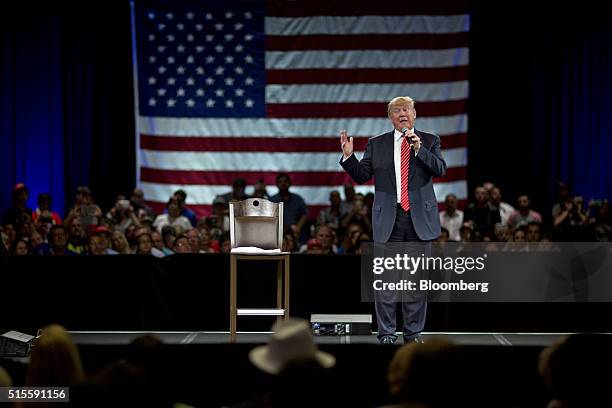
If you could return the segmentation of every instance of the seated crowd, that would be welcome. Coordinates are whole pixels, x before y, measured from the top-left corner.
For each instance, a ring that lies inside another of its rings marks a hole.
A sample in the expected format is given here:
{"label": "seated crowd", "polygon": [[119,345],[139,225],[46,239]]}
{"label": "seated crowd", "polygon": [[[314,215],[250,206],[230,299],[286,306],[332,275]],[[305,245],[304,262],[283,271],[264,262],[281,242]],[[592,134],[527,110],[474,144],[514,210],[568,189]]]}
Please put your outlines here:
{"label": "seated crowd", "polygon": [[[229,229],[229,202],[248,198],[244,179],[236,179],[230,192],[213,198],[211,215],[200,217],[186,204],[187,194],[182,190],[177,190],[168,200],[162,213],[157,215],[147,203],[142,190],[135,188],[130,197],[118,195],[114,206],[105,212],[96,204],[91,190],[87,186],[78,187],[74,203],[63,218],[53,210],[51,194],[44,193],[38,195],[38,205],[34,211],[27,207],[29,189],[22,183],[17,184],[12,191],[12,205],[3,215],[0,227],[0,254],[23,255],[80,255],[142,254],[161,257],[177,253],[228,253],[231,248]],[[612,223],[609,216],[607,200],[590,200],[586,206],[582,197],[572,196],[568,187],[559,182],[558,200],[551,210],[549,222],[533,208],[528,195],[522,195],[517,198],[515,207],[503,201],[500,189],[491,183],[485,183],[475,189],[474,197],[462,211],[454,194],[446,196],[440,218],[443,232],[438,241],[476,242],[612,241]],[[270,196],[262,179],[255,184],[252,196],[284,203],[284,222],[283,251],[317,254],[359,254],[361,243],[371,241],[372,233],[371,219],[374,193],[358,194],[351,183],[344,185],[344,200],[338,190],[332,190],[329,195],[330,205],[320,211],[316,219],[310,219],[307,205],[302,197],[290,191],[291,184],[289,174],[278,174],[276,181],[278,193]]]}
{"label": "seated crowd", "polygon": [[[86,373],[84,362],[72,337],[61,325],[50,325],[43,329],[31,354],[23,383],[0,366],[0,387],[18,386],[35,387],[70,387],[70,406],[95,407],[125,406],[136,407],[190,407],[181,401],[194,395],[171,379],[181,364],[180,360],[172,362],[163,354],[163,342],[152,334],[134,338],[124,356],[94,372]],[[240,385],[234,384],[234,393],[227,396],[229,408],[317,407],[354,406],[346,404],[347,388],[362,373],[345,371],[342,375],[336,365],[336,356],[318,349],[307,321],[298,317],[276,322],[267,344],[254,347],[249,351],[248,360],[258,370],[248,374],[252,382],[260,384],[252,397],[240,394]],[[502,395],[487,392],[482,381],[483,376],[505,368],[487,364],[482,374],[474,367],[465,348],[445,339],[432,337],[424,343],[411,342],[396,348],[387,368],[387,394],[373,386],[354,392],[363,399],[393,404],[382,408],[415,408],[508,406],[502,402]],[[512,382],[498,389],[522,396],[523,404],[510,406],[547,406],[551,408],[603,407],[608,404],[610,375],[607,370],[612,360],[612,336],[608,334],[572,334],[543,349],[531,358],[532,368],[524,367],[526,377],[539,372],[542,395],[536,398],[521,393]],[[17,407],[39,407],[56,406],[52,403],[16,403]],[[196,387],[206,402],[206,381]],[[346,363],[347,356],[339,355],[339,366]],[[267,382],[255,382],[257,376],[268,378]],[[372,369],[372,376],[382,375]],[[208,403],[203,406],[219,406]]]}

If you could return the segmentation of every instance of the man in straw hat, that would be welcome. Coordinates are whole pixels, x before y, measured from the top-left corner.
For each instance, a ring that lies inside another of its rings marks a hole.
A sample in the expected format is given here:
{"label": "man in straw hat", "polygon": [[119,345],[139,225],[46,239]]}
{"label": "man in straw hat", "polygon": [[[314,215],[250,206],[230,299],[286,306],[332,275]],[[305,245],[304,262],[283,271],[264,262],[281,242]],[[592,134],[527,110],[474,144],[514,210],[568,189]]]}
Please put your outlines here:
{"label": "man in straw hat", "polygon": [[307,321],[299,318],[291,318],[286,320],[282,320],[274,324],[273,329],[273,333],[267,345],[256,347],[249,354],[250,361],[259,369],[269,374],[277,375],[290,363],[315,361],[323,368],[332,368],[335,364],[335,357],[328,353],[318,350],[314,342],[312,333],[309,325]]}
{"label": "man in straw hat", "polygon": [[288,407],[293,408],[334,406],[337,396],[333,386],[334,382],[329,369],[335,365],[335,359],[331,354],[318,350],[313,338],[310,327],[307,321],[299,318],[292,318],[275,323],[272,328],[274,332],[266,345],[256,347],[249,353],[249,360],[260,370],[269,375],[266,382],[270,388],[266,390],[259,390],[254,398],[231,406],[233,408],[281,408]]}

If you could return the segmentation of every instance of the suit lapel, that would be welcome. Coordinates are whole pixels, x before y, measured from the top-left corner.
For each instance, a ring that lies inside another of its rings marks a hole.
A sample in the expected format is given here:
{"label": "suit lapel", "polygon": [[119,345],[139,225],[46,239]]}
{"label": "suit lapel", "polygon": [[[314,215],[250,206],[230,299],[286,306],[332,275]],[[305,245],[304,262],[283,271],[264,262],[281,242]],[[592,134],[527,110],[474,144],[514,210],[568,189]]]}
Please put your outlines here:
{"label": "suit lapel", "polygon": [[397,188],[395,168],[394,145],[394,131],[392,131],[385,136],[383,142],[383,157],[392,157],[393,166],[391,168],[391,180],[394,193]]}
{"label": "suit lapel", "polygon": [[[409,179],[408,181],[409,187],[416,172],[416,156],[414,152],[411,148],[410,163]],[[422,136],[421,132],[415,129],[414,132],[422,141]]]}

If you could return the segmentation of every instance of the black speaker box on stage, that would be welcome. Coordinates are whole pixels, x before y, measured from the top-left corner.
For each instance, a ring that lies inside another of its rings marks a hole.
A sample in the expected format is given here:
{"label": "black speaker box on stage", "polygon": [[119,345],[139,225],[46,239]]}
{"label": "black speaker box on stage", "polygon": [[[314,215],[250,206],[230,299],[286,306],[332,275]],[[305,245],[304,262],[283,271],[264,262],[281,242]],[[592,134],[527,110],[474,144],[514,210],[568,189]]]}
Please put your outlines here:
{"label": "black speaker box on stage", "polygon": [[342,314],[312,314],[310,320],[312,329],[314,335],[371,335],[372,315],[364,314],[365,315]]}
{"label": "black speaker box on stage", "polygon": [[31,335],[12,330],[9,330],[0,335],[0,357],[25,357],[29,355],[35,341],[36,336]]}

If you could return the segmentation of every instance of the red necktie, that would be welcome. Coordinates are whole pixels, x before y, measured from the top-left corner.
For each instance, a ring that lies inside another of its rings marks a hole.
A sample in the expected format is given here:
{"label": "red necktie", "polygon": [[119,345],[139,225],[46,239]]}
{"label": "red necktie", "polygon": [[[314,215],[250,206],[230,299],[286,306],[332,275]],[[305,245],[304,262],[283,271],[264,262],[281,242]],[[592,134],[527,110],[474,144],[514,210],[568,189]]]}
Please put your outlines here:
{"label": "red necktie", "polygon": [[406,137],[403,137],[403,140],[401,144],[401,198],[400,202],[402,208],[406,211],[410,210],[410,205],[408,193],[409,167],[409,163],[411,146],[409,144]]}

